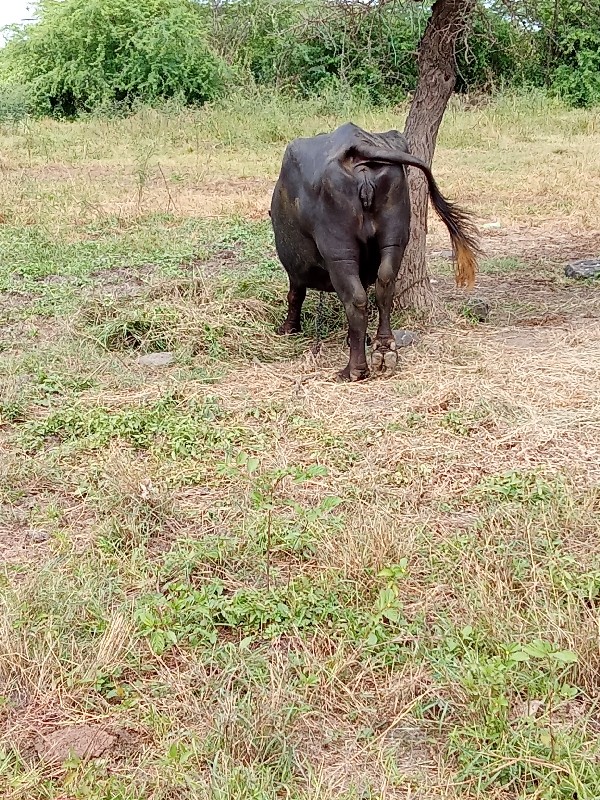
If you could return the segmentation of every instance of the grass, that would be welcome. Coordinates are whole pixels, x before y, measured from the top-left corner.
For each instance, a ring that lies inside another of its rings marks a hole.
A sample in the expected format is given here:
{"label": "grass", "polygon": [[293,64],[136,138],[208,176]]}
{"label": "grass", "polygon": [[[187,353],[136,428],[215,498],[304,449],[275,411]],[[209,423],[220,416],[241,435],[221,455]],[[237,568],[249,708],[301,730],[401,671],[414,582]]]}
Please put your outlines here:
{"label": "grass", "polygon": [[[449,109],[434,167],[443,190],[503,226],[489,230],[478,290],[491,304],[490,322],[481,326],[461,313],[464,300],[450,285],[441,230],[435,224],[429,241],[440,306],[415,347],[403,351],[398,375],[357,385],[337,385],[331,378],[346,356],[344,322],[336,298],[326,298],[315,339],[316,297],[308,298],[302,337],[278,338],[273,333],[284,312],[285,281],[275,256],[265,208],[283,146],[294,134],[322,130],[349,116],[374,128],[392,125],[396,112],[374,111],[339,96],[303,104],[240,98],[200,112],[143,112],[126,120],[30,121],[1,126],[3,220],[0,231],[0,795],[11,800],[160,800],[190,798],[493,798],[597,800],[600,790],[598,600],[600,593],[598,519],[600,304],[593,285],[574,285],[562,278],[561,261],[596,246],[597,174],[589,168],[600,148],[597,111],[568,111],[531,96]],[[155,351],[173,354],[169,366],[147,367],[139,358]]]}

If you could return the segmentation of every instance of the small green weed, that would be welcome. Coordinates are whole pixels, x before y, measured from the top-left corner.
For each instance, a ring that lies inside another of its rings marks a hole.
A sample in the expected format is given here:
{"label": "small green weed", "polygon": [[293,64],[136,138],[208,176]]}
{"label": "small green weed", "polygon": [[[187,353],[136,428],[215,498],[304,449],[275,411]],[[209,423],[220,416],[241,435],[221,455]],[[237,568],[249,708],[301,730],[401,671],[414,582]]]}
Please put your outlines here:
{"label": "small green weed", "polygon": [[[334,575],[301,576],[288,581],[286,585],[247,586],[228,593],[222,580],[212,580],[195,586],[192,569],[188,580],[174,579],[166,582],[161,592],[145,595],[136,603],[135,616],[139,635],[147,638],[153,650],[159,654],[173,646],[197,648],[216,644],[220,635],[228,631],[238,637],[272,639],[287,633],[323,630],[331,638],[347,637],[363,647],[366,655],[383,649],[402,650],[402,646],[395,643],[398,632],[410,628],[402,612],[400,583],[406,573],[407,564],[403,563],[386,568],[378,574],[378,587],[368,607],[361,609],[357,608],[356,586]],[[166,564],[170,572],[182,561],[180,553],[167,559]],[[193,547],[186,557],[193,559],[200,551]],[[226,551],[219,549],[214,554],[220,560]]]}
{"label": "small green weed", "polygon": [[224,416],[217,403],[210,398],[203,401],[184,400],[171,393],[154,403],[116,410],[99,407],[92,408],[69,406],[52,413],[45,420],[26,423],[19,430],[19,436],[25,447],[35,450],[41,447],[47,439],[51,439],[89,449],[99,449],[115,439],[121,439],[137,447],[167,454],[172,458],[198,456],[216,447],[224,447],[240,441],[240,428],[229,428],[219,424]]}
{"label": "small green weed", "polygon": [[469,436],[476,430],[481,420],[485,415],[484,411],[480,413],[466,412],[458,410],[451,410],[441,419],[441,425],[454,434],[458,436]]}
{"label": "small green weed", "polygon": [[258,635],[269,639],[291,630],[312,629],[317,625],[331,626],[349,619],[345,604],[336,591],[325,584],[320,586],[304,577],[291,582],[287,587],[264,589],[250,587],[238,590],[232,595],[226,595],[222,582],[214,581],[199,588],[180,582],[170,583],[160,594],[146,595],[137,603],[136,618],[140,635],[147,637],[154,651],[160,653],[170,646],[176,644],[194,647],[216,643],[219,629],[230,629],[240,637]]}
{"label": "small green weed", "polygon": [[[449,716],[452,726],[448,739],[448,754],[458,762],[460,778],[479,792],[488,790],[493,786],[511,786],[520,792],[529,793],[537,787],[545,787],[540,797],[571,797],[564,793],[585,760],[580,734],[568,734],[553,722],[552,708],[577,697],[580,691],[568,681],[578,655],[545,640],[535,639],[521,643],[503,643],[491,640],[484,631],[468,626],[444,633],[441,645],[433,650],[435,667],[451,677],[466,694],[466,704],[459,713],[451,702],[445,705],[441,718]],[[527,710],[530,703],[532,708],[549,709],[539,718]],[[573,756],[566,770],[561,767],[568,752]]]}
{"label": "small green weed", "polygon": [[499,475],[490,476],[480,481],[473,491],[473,496],[481,500],[496,502],[512,502],[527,505],[535,505],[548,503],[559,499],[564,493],[563,483],[557,478],[551,481],[547,480],[544,476],[536,472],[524,473],[517,471],[508,471]]}
{"label": "small green weed", "polygon": [[26,404],[19,400],[8,400],[4,401],[0,401],[0,427],[7,424],[12,423],[12,424],[24,421],[26,412]]}
{"label": "small green weed", "polygon": [[549,560],[548,567],[548,574],[553,586],[564,598],[569,600],[575,599],[591,604],[596,603],[600,595],[600,568],[582,569],[575,558],[563,553],[562,557]]}
{"label": "small green weed", "polygon": [[77,394],[82,392],[94,386],[94,381],[92,378],[80,377],[72,377],[64,374],[50,373],[42,369],[38,369],[34,377],[36,388],[47,398],[54,395]]}
{"label": "small green weed", "polygon": [[500,257],[492,259],[486,259],[481,262],[480,269],[482,273],[492,275],[501,275],[521,271],[527,269],[527,263],[516,258],[508,257]]}

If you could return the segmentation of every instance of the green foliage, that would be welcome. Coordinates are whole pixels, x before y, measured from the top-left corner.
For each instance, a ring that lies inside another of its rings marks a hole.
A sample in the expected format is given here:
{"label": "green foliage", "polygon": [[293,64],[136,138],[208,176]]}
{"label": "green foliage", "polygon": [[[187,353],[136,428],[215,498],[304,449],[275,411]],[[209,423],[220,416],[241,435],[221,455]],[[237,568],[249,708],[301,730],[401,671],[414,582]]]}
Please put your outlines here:
{"label": "green foliage", "polygon": [[[311,0],[237,0],[224,3],[213,19],[212,38],[216,46],[241,75],[246,74],[257,84],[287,88],[306,96],[334,88],[350,87],[360,95],[376,103],[395,101],[415,88],[417,79],[416,52],[429,15],[428,8],[399,0],[349,9],[346,3],[327,3]],[[592,105],[600,96],[600,19],[583,0],[561,0],[555,10],[555,3],[542,0],[520,9],[500,1],[477,5],[471,32],[457,42],[457,92],[486,91],[506,87],[548,86],[575,105]]]}
{"label": "green foliage", "polygon": [[144,595],[137,603],[135,615],[139,635],[145,637],[154,651],[160,654],[174,645],[193,648],[218,642],[220,632],[234,633],[241,637],[272,639],[285,633],[323,629],[336,638],[349,637],[358,644],[363,644],[366,655],[376,646],[387,645],[393,651],[399,631],[408,627],[401,610],[398,571],[405,573],[402,566],[395,565],[378,576],[388,580],[375,596],[372,609],[356,609],[355,585],[332,575],[319,579],[302,575],[283,586],[245,586],[231,594],[226,592],[221,581],[217,580],[196,587],[192,581],[172,580],[159,592]]}
{"label": "green foliage", "polygon": [[137,102],[151,104],[171,98],[187,104],[200,104],[215,97],[223,82],[224,66],[209,48],[202,15],[192,0],[88,0],[40,0],[38,8],[39,21],[20,30],[15,30],[3,54],[3,72],[17,82],[27,87],[32,107],[37,113],[67,116],[121,104],[130,107]]}
{"label": "green foliage", "polygon": [[[458,630],[441,626],[438,632],[439,645],[429,652],[433,670],[457,682],[464,694],[464,702],[460,722],[455,718],[448,738],[447,751],[457,763],[459,778],[467,784],[472,783],[484,792],[494,786],[510,787],[520,797],[532,794],[548,800],[557,797],[593,797],[586,791],[598,778],[598,772],[583,741],[565,732],[560,723],[560,713],[555,720],[551,709],[574,701],[580,691],[570,682],[578,659],[577,654],[545,639],[535,638],[521,642],[502,643],[491,639],[488,632],[469,624]],[[453,717],[453,702],[440,703],[424,708],[425,713]]]}
{"label": "green foliage", "polygon": [[557,7],[557,12],[555,17],[554,3],[543,5],[543,16],[547,23],[546,52],[548,68],[548,83],[557,93],[574,106],[586,107],[600,103],[600,15],[595,7],[584,0],[562,0]]}
{"label": "green foliage", "polygon": [[402,4],[394,2],[378,7],[362,9],[358,7],[351,14],[344,5],[326,5],[321,2],[295,2],[291,0],[242,0],[234,3],[226,3],[214,35],[225,55],[258,84],[290,88],[304,96],[320,93],[329,88],[347,85],[374,102],[381,102],[400,97],[415,86],[417,75],[415,52],[426,21],[426,12],[419,8],[408,9]]}
{"label": "green foliage", "polygon": [[[39,21],[22,29],[14,28],[8,45],[0,54],[0,119],[19,119],[29,111],[71,116],[86,110],[130,108],[137,104],[155,104],[170,99],[189,105],[202,104],[222,93],[227,73],[239,89],[251,85],[290,92],[303,97],[352,94],[367,103],[384,104],[396,102],[415,89],[418,76],[416,53],[429,16],[429,6],[398,0],[366,4],[312,0],[223,0],[210,11],[206,4],[186,0],[61,0],[39,0]],[[535,87],[548,89],[577,107],[600,103],[600,17],[586,0],[536,0],[525,7],[499,0],[478,3],[471,30],[456,43],[457,92],[492,91],[496,89]]]}
{"label": "green foliage", "polygon": [[544,504],[561,497],[565,489],[559,481],[550,482],[540,475],[534,472],[528,473],[523,473],[516,471],[508,471],[499,475],[492,475],[482,480],[474,490],[474,495],[485,500],[496,502],[515,502],[524,505]]}
{"label": "green foliage", "polygon": [[174,458],[199,455],[212,447],[226,444],[229,439],[235,442],[237,435],[236,429],[223,430],[216,424],[221,414],[215,402],[209,398],[202,403],[193,401],[181,402],[173,395],[169,395],[151,404],[128,407],[115,411],[100,407],[87,408],[76,406],[68,406],[52,413],[46,419],[25,424],[22,431],[23,443],[33,449],[40,447],[49,437],[62,442],[82,442],[86,448],[95,449],[102,447],[112,440],[121,439],[140,449],[151,449],[170,454]]}
{"label": "green foliage", "polygon": [[[283,585],[273,580],[272,554],[276,551],[299,555],[318,527],[323,526],[327,536],[333,536],[343,520],[331,513],[344,501],[336,496],[326,497],[313,509],[277,495],[284,481],[301,484],[327,476],[327,469],[316,464],[305,467],[292,465],[274,470],[262,470],[260,460],[244,451],[220,464],[219,473],[229,479],[240,479],[247,484],[249,506],[243,532],[252,542],[244,562],[238,549],[238,577],[249,577],[253,584],[244,586],[232,593],[227,591],[219,578],[196,586],[193,563],[210,560],[219,563],[227,556],[231,559],[236,551],[233,540],[190,542],[182,551],[169,553],[164,562],[162,590],[140,598],[136,613],[138,633],[147,638],[154,652],[161,653],[173,645],[196,647],[217,642],[220,631],[228,630],[244,637],[272,638],[291,631],[313,631],[320,626],[334,636],[348,636],[364,645],[367,652],[382,646],[394,649],[394,636],[409,625],[403,613],[400,585],[408,573],[407,558],[380,570],[370,609],[356,610],[355,584],[334,574],[320,577],[300,576]],[[294,516],[285,513],[291,507]]]}
{"label": "green foliage", "polygon": [[148,637],[154,652],[162,652],[170,645],[179,643],[191,646],[217,642],[217,629],[230,629],[245,635],[260,635],[270,638],[290,630],[312,629],[318,624],[341,624],[353,614],[346,610],[343,596],[326,585],[319,586],[306,577],[296,580],[286,587],[267,589],[248,587],[240,589],[230,596],[224,593],[222,584],[218,581],[196,588],[189,584],[175,582],[164,589],[162,593],[142,598],[136,615],[140,634]]}
{"label": "green foliage", "polygon": [[508,19],[501,9],[480,5],[476,9],[471,32],[457,43],[457,75],[456,92],[466,92],[476,90],[489,91],[507,86],[518,87],[533,85],[540,82],[540,76],[537,64],[536,42],[527,30]]}
{"label": "green foliage", "polygon": [[0,123],[14,121],[18,121],[27,116],[29,106],[26,87],[20,84],[0,81]]}

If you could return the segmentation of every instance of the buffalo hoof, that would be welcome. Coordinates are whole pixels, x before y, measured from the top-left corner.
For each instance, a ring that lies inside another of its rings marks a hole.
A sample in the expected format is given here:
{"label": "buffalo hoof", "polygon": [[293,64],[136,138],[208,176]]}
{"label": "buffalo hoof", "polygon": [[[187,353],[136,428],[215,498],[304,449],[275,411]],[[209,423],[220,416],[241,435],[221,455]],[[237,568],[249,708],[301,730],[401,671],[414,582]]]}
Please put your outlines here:
{"label": "buffalo hoof", "polygon": [[364,380],[368,378],[370,374],[368,367],[359,370],[353,369],[352,370],[349,365],[347,367],[336,375],[337,382],[354,382]]}
{"label": "buffalo hoof", "polygon": [[295,326],[291,325],[287,323],[284,323],[278,327],[275,331],[277,335],[292,335],[300,333],[301,329]]}
{"label": "buffalo hoof", "polygon": [[391,374],[395,372],[398,362],[398,355],[396,342],[393,338],[390,342],[377,340],[373,343],[373,349],[371,359],[371,365],[374,372],[380,374]]}

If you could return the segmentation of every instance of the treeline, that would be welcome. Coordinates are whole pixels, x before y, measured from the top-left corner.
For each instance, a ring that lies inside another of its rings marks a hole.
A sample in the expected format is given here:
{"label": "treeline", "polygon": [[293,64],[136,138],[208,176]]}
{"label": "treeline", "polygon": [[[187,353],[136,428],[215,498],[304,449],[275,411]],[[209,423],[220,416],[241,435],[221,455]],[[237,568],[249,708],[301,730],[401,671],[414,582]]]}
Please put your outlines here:
{"label": "treeline", "polygon": [[[431,3],[408,0],[213,0],[40,0],[36,23],[11,30],[8,43],[0,52],[0,110],[10,102],[25,105],[34,113],[70,116],[95,110],[130,109],[138,104],[155,104],[171,99],[186,105],[199,105],[242,86],[257,85],[306,96],[344,87],[379,105],[399,101],[414,89],[417,79],[416,50],[430,14]],[[600,14],[595,0],[480,0],[471,31],[460,40],[456,55],[459,92],[492,92],[498,89],[543,87],[576,107],[600,104]]]}

